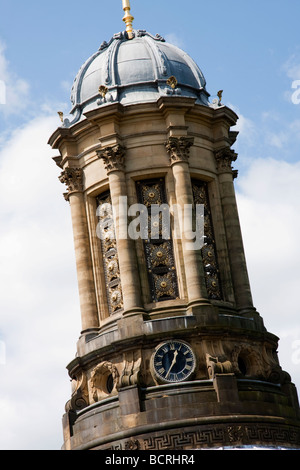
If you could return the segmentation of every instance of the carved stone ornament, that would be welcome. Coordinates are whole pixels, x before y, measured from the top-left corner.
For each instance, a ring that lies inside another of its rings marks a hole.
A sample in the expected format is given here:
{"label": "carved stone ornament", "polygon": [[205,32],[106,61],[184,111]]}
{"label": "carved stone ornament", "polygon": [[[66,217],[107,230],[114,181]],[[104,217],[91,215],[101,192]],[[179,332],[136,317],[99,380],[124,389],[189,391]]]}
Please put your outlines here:
{"label": "carved stone ornament", "polygon": [[119,373],[115,365],[107,361],[104,361],[94,368],[91,374],[90,384],[91,398],[91,402],[97,402],[101,400],[117,393],[117,388],[119,377]]}
{"label": "carved stone ornament", "polygon": [[[236,345],[233,350],[231,355],[234,373],[238,376],[245,375],[254,378],[266,379],[266,375],[265,371],[263,358],[261,352],[261,350],[257,347],[252,346],[246,343],[242,343]],[[241,364],[244,364],[245,371],[241,370]]]}
{"label": "carved stone ornament", "polygon": [[97,233],[100,239],[103,258],[103,264],[106,283],[106,289],[108,305],[110,315],[120,311],[123,307],[123,298],[120,274],[118,254],[115,233],[110,192],[100,195],[97,199],[98,209],[98,217],[99,223],[97,227]]}
{"label": "carved stone ornament", "polygon": [[125,148],[119,145],[116,145],[112,147],[107,147],[101,150],[97,151],[98,157],[103,160],[106,169],[108,174],[113,171],[125,171]]}
{"label": "carved stone ornament", "polygon": [[65,407],[66,412],[71,411],[81,410],[89,405],[89,399],[87,383],[86,377],[84,373],[80,372],[77,376],[73,377],[72,382],[72,388],[73,390],[71,400],[68,401]]}
{"label": "carved stone ornament", "polygon": [[265,347],[263,351],[262,350],[263,361],[265,368],[265,375],[268,381],[282,385],[291,383],[291,377],[288,372],[284,371],[280,366],[278,358],[276,349],[269,347]]}
{"label": "carved stone ornament", "polygon": [[75,192],[82,192],[83,190],[83,170],[80,168],[66,168],[61,174],[59,177],[60,182],[64,184],[66,184],[68,192],[63,194],[65,198],[68,202],[70,194],[74,193]]}
{"label": "carved stone ornament", "polygon": [[170,137],[165,145],[166,149],[169,154],[171,164],[179,162],[188,162],[189,156],[189,151],[194,142],[194,138],[186,137],[179,137],[181,138],[174,137]]}
{"label": "carved stone ornament", "polygon": [[218,300],[222,300],[222,293],[219,266],[217,256],[217,251],[214,234],[213,225],[209,201],[208,187],[207,183],[199,180],[193,180],[192,183],[193,196],[195,205],[204,205],[204,243],[201,252],[203,262],[207,294],[209,299]]}
{"label": "carved stone ornament", "polygon": [[232,373],[233,371],[233,367],[231,362],[225,358],[224,357],[218,358],[220,357],[214,357],[207,353],[206,356],[206,361],[208,373],[210,379],[214,378],[216,374],[225,374]]}
{"label": "carved stone ornament", "polygon": [[[227,445],[241,446],[242,445],[256,447],[258,442],[266,446],[274,447],[274,444],[278,446],[292,445],[294,448],[298,448],[300,441],[300,433],[299,428],[293,426],[282,424],[257,423],[239,424],[232,422],[227,424],[210,424],[202,426],[197,429],[193,428],[186,431],[177,430],[158,433],[152,436],[143,436],[137,440],[122,441],[102,450],[132,450],[137,449],[151,451],[172,450],[185,450],[206,448],[222,448]],[[131,446],[133,441],[134,447]]]}
{"label": "carved stone ornament", "polygon": [[140,450],[141,446],[140,441],[136,439],[131,439],[133,440],[126,441],[124,448],[125,450],[129,450],[131,451],[136,450]]}
{"label": "carved stone ornament", "polygon": [[215,152],[215,156],[217,164],[217,168],[220,173],[229,172],[234,172],[234,177],[236,177],[237,176],[237,172],[233,170],[232,166],[232,162],[236,161],[237,159],[237,153],[234,152],[234,150],[229,148],[230,147],[225,147],[225,148],[218,150]]}
{"label": "carved stone ornament", "polygon": [[[138,202],[146,206],[148,213],[148,238],[144,240],[144,250],[146,261],[151,299],[154,302],[168,300],[177,298],[178,294],[178,286],[173,247],[173,243],[168,232],[163,230],[170,221],[160,212],[158,217],[152,217],[152,207],[156,206],[161,206],[167,203],[164,181],[162,179],[153,180],[137,181],[137,188]],[[169,239],[163,237],[169,236]]]}
{"label": "carved stone ornament", "polygon": [[141,364],[141,353],[140,349],[135,351],[128,351],[124,353],[123,366],[123,370],[120,377],[119,386],[120,388],[138,384],[139,383]]}

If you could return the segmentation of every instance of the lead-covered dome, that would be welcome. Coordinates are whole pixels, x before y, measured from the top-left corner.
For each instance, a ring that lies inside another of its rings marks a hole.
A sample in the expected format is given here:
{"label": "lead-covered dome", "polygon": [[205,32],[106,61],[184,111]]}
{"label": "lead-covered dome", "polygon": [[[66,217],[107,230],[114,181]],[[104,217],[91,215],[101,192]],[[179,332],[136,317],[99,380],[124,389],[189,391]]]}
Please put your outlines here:
{"label": "lead-covered dome", "polygon": [[167,42],[159,35],[153,36],[143,30],[135,30],[133,39],[128,39],[126,32],[116,34],[109,42],[103,42],[98,51],[94,54],[83,64],[74,80],[71,95],[72,108],[70,119],[65,119],[64,125],[69,126],[82,119],[85,113],[110,103],[118,102],[125,106],[127,105],[157,101],[161,96],[172,95],[181,95],[195,98],[201,105],[209,105],[205,79],[200,69],[187,53]]}

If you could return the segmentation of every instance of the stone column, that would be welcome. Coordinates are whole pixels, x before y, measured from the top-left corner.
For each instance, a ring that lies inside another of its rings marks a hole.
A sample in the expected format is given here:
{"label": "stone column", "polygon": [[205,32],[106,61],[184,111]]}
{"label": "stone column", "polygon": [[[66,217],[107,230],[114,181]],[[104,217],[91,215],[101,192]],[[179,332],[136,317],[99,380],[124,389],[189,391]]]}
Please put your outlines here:
{"label": "stone column", "polygon": [[246,263],[243,243],[236,200],[233,179],[236,173],[232,168],[232,162],[237,159],[237,154],[227,146],[226,148],[216,151],[215,154],[219,176],[219,182],[221,201],[226,234],[231,273],[235,298],[237,308],[241,314],[249,312],[253,313],[254,310],[249,280]]}
{"label": "stone column", "polygon": [[106,148],[97,152],[98,156],[103,160],[108,175],[111,199],[115,217],[115,230],[118,255],[122,290],[124,306],[124,315],[137,313],[141,313],[142,309],[140,281],[138,271],[134,241],[128,237],[127,205],[123,208],[126,209],[126,214],[119,213],[120,198],[127,198],[127,189],[125,175],[125,149],[118,144],[114,146]]}
{"label": "stone column", "polygon": [[86,211],[83,190],[83,170],[79,168],[66,168],[61,174],[59,178],[61,182],[67,185],[68,192],[64,194],[66,200],[70,203],[73,231],[78,283],[83,333],[99,329],[99,322],[92,263],[91,253]]}
{"label": "stone column", "polygon": [[[170,137],[166,144],[166,148],[169,154],[172,168],[175,185],[176,202],[180,206],[182,211],[184,210],[184,205],[190,205],[194,208],[194,201],[189,166],[189,150],[193,143],[193,138],[183,137]],[[202,259],[200,249],[188,249],[188,245],[191,241],[184,237],[183,229],[181,230],[182,236],[182,246],[186,280],[188,299],[190,308],[204,303],[209,304],[207,297]]]}

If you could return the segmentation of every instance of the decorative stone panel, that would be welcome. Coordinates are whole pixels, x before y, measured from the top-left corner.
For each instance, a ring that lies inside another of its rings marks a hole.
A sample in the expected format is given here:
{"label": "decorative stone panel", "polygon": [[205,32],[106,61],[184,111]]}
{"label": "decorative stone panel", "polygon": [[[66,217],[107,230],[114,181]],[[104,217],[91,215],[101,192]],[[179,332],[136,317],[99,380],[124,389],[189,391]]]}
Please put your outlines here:
{"label": "decorative stone panel", "polygon": [[285,425],[280,425],[265,423],[256,423],[250,424],[230,422],[224,425],[216,424],[201,426],[197,429],[183,430],[162,432],[148,437],[144,436],[134,439],[123,440],[107,448],[103,447],[103,449],[110,450],[126,450],[134,443],[134,449],[153,451],[168,450],[193,450],[201,448],[222,448],[226,446],[253,446],[288,447],[297,448],[300,444],[300,430],[296,427]]}
{"label": "decorative stone panel", "polygon": [[103,259],[103,264],[105,277],[108,305],[110,314],[113,314],[123,309],[123,298],[120,275],[118,255],[115,234],[112,207],[110,193],[108,192],[97,198],[97,205],[98,222],[97,230],[101,243]]}
{"label": "decorative stone panel", "polygon": [[163,206],[160,213],[151,218],[151,206],[162,206],[167,203],[165,189],[164,180],[159,179],[149,181],[147,180],[137,182],[137,191],[139,203],[144,205],[148,213],[148,235],[144,242],[144,246],[151,297],[152,301],[155,302],[178,298],[178,291],[177,278],[173,250],[173,244],[170,231],[168,231],[169,239],[165,238],[164,224],[166,220],[163,214]]}
{"label": "decorative stone panel", "polygon": [[208,297],[209,299],[222,300],[222,294],[216,246],[210,208],[208,193],[207,183],[202,181],[194,180],[192,182],[192,187],[195,204],[204,204],[204,244],[201,250],[204,267],[206,285]]}

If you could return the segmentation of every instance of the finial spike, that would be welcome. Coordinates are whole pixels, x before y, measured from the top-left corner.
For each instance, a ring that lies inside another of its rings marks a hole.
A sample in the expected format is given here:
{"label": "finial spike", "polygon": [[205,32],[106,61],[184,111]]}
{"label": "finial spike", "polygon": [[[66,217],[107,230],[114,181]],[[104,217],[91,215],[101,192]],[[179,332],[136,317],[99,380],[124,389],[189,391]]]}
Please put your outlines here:
{"label": "finial spike", "polygon": [[125,13],[125,17],[124,15],[123,20],[125,22],[126,26],[126,31],[128,35],[129,40],[130,39],[134,38],[132,25],[134,18],[130,13],[131,8],[130,5],[130,1],[128,0],[122,0],[123,5],[123,9]]}

